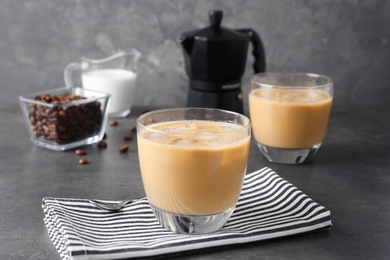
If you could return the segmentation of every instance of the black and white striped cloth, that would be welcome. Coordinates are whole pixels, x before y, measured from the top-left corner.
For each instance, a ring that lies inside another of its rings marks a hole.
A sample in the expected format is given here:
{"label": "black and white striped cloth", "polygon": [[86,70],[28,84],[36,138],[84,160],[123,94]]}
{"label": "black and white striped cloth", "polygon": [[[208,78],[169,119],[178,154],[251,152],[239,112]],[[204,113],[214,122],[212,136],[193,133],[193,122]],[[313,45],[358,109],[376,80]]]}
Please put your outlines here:
{"label": "black and white striped cloth", "polygon": [[121,212],[108,212],[97,208],[85,199],[43,198],[44,220],[51,240],[62,259],[106,259],[143,258],[174,255],[230,245],[234,245],[291,235],[305,232],[331,229],[330,211],[312,200],[298,189],[278,175],[270,168],[264,168],[255,172],[246,174],[241,195],[235,211],[225,226],[220,231],[205,235],[182,235],[173,233],[162,228],[153,214],[145,197],[127,205]]}

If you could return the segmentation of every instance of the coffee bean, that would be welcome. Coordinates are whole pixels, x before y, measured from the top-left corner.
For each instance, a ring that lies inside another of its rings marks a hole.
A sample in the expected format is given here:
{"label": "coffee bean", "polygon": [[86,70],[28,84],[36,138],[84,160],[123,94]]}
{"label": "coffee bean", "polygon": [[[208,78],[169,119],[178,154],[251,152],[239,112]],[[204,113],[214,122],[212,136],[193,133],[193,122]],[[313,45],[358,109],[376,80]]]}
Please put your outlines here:
{"label": "coffee bean", "polygon": [[80,158],[82,159],[78,159],[80,160],[78,161],[80,165],[84,165],[89,163],[87,159],[85,158]]}
{"label": "coffee bean", "polygon": [[137,129],[136,126],[131,126],[130,129],[131,132],[136,132]]}
{"label": "coffee bean", "polygon": [[132,140],[133,136],[129,133],[130,134],[125,134],[123,138],[124,138],[125,141],[129,141]]}
{"label": "coffee bean", "polygon": [[44,115],[48,116],[52,111],[52,109],[50,108],[46,108],[44,111]]}
{"label": "coffee bean", "polygon": [[60,116],[65,117],[66,117],[66,113],[65,110],[60,110],[59,112]]}
{"label": "coffee bean", "polygon": [[107,143],[105,141],[102,141],[98,142],[98,147],[101,148],[106,148],[107,147]]}
{"label": "coffee bean", "polygon": [[117,126],[118,125],[118,121],[112,120],[109,122],[110,127],[111,126]]}
{"label": "coffee bean", "polygon": [[40,96],[36,96],[34,99],[48,104],[46,106],[43,104],[29,104],[29,119],[33,133],[38,138],[45,139],[60,144],[72,142],[86,138],[97,134],[100,130],[103,117],[100,107],[100,102],[95,101],[77,105],[69,104],[69,102],[79,100],[85,99],[84,97],[67,93],[64,93],[59,96],[47,94]]}
{"label": "coffee bean", "polygon": [[47,94],[43,96],[43,100],[48,103],[50,103],[52,100],[51,96],[48,94]]}
{"label": "coffee bean", "polygon": [[86,153],[86,151],[82,149],[77,149],[76,151],[75,149],[75,154],[78,155],[85,155]]}
{"label": "coffee bean", "polygon": [[126,153],[128,151],[129,147],[128,145],[122,145],[119,149],[120,152],[122,153]]}
{"label": "coffee bean", "polygon": [[52,131],[56,130],[56,126],[53,124],[49,124],[48,127],[48,129]]}

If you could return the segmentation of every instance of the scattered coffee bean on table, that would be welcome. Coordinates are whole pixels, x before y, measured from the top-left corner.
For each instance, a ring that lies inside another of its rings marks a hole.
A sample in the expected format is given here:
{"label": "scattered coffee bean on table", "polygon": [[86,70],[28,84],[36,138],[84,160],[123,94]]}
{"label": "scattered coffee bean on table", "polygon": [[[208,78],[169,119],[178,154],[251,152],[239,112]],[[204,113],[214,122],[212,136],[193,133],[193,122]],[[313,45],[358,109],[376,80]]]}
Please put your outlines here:
{"label": "scattered coffee bean on table", "polygon": [[111,126],[117,126],[119,124],[118,121],[112,120],[109,122],[110,127]]}
{"label": "scattered coffee bean on table", "polygon": [[124,138],[125,141],[129,141],[132,140],[133,137],[132,134],[125,134],[123,138]]}
{"label": "scattered coffee bean on table", "polygon": [[98,147],[101,148],[106,148],[107,147],[107,143],[105,141],[102,141],[98,142]]}
{"label": "scattered coffee bean on table", "polygon": [[130,129],[131,132],[136,132],[137,129],[136,126],[131,126]]}
{"label": "scattered coffee bean on table", "polygon": [[81,158],[80,160],[79,158],[79,163],[80,165],[84,165],[89,163],[87,159],[85,158]]}
{"label": "scattered coffee bean on table", "polygon": [[128,145],[122,145],[119,149],[120,152],[122,153],[126,153],[128,151],[129,147]]}
{"label": "scattered coffee bean on table", "polygon": [[30,103],[28,114],[31,125],[31,129],[35,137],[60,144],[69,143],[95,135],[100,131],[103,117],[101,109],[101,103],[96,101],[80,104],[68,104],[71,102],[85,99],[85,97],[64,93],[58,96],[47,94],[35,97],[35,100],[40,102],[47,103],[47,105],[41,104]]}
{"label": "scattered coffee bean on table", "polygon": [[78,155],[86,155],[86,151],[82,149],[77,149],[76,151],[75,149],[75,154]]}

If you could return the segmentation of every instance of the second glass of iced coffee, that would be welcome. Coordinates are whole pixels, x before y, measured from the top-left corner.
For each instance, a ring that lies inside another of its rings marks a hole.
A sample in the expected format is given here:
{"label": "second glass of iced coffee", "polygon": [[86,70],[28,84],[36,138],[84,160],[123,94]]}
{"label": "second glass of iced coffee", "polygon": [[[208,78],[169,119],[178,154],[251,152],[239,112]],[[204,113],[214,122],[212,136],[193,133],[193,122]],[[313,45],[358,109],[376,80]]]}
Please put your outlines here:
{"label": "second glass of iced coffee", "polygon": [[218,109],[196,108],[175,108],[154,111],[141,115],[137,120],[137,132],[139,160],[144,188],[151,207],[160,223],[166,228],[177,233],[192,234],[203,234],[213,232],[221,228],[227,221],[234,210],[240,194],[247,166],[251,127],[250,121],[246,116],[233,112]]}
{"label": "second glass of iced coffee", "polygon": [[327,76],[307,73],[263,73],[251,76],[251,90],[249,94],[249,109],[253,132],[256,141],[261,152],[269,161],[287,164],[301,164],[311,160],[320,147],[326,132],[328,122],[333,98],[333,80]]}

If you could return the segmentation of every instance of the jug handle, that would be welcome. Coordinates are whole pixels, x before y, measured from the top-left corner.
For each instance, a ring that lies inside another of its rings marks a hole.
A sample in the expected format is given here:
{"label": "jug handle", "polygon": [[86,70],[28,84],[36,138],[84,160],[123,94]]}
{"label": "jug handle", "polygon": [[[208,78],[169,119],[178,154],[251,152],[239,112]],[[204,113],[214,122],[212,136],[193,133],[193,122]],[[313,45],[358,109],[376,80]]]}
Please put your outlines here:
{"label": "jug handle", "polygon": [[66,88],[70,89],[74,88],[74,85],[72,75],[74,71],[82,69],[80,63],[74,62],[72,62],[65,67],[64,72],[64,80]]}
{"label": "jug handle", "polygon": [[249,35],[253,48],[253,49],[252,53],[255,59],[253,66],[254,72],[257,73],[265,72],[266,68],[265,57],[265,52],[263,44],[260,37],[259,36],[253,29],[238,29],[237,31],[245,33]]}

